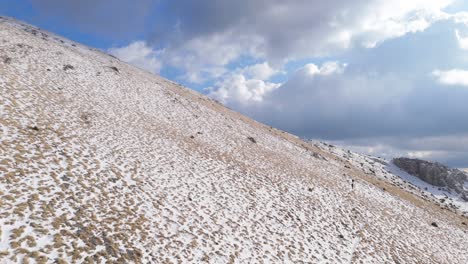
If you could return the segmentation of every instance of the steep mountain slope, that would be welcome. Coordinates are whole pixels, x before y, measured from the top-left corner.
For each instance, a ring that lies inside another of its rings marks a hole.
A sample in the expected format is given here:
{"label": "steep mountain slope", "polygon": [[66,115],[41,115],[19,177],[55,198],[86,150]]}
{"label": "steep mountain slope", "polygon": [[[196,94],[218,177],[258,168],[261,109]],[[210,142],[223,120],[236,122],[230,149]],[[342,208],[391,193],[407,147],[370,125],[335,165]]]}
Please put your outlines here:
{"label": "steep mountain slope", "polygon": [[[413,262],[428,263],[468,263],[468,230],[461,216],[445,210],[382,179],[367,175],[363,169],[323,148],[302,141],[296,137],[258,123],[227,109],[206,97],[159,77],[135,68],[99,51],[88,48],[10,19],[1,18],[0,26],[0,262],[64,263],[75,262],[195,263],[199,262],[220,263],[294,262],[355,263]],[[353,190],[350,185],[351,178],[356,180]]]}

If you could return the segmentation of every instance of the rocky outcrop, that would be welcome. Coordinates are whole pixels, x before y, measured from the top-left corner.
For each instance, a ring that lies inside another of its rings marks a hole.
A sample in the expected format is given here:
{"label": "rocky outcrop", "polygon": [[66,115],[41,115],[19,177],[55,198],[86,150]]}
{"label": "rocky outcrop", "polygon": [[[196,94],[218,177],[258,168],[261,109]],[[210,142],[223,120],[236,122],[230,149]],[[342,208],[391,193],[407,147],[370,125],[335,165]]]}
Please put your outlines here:
{"label": "rocky outcrop", "polygon": [[392,160],[396,166],[408,173],[415,176],[428,183],[436,186],[449,188],[462,195],[465,200],[468,200],[468,191],[463,188],[465,181],[468,181],[468,177],[467,173],[457,169],[450,168],[442,164],[435,162],[431,162],[418,159],[402,158],[396,158]]}

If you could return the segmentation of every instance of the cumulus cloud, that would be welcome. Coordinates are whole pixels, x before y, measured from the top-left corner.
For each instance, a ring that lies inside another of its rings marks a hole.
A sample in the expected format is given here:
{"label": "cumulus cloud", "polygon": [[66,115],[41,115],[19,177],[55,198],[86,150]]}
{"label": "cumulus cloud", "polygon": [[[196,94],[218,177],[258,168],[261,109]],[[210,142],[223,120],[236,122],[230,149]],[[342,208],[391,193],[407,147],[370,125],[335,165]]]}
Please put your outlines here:
{"label": "cumulus cloud", "polygon": [[455,22],[459,24],[463,24],[468,25],[468,12],[464,11],[460,12],[457,12],[453,14],[450,15],[450,16]]}
{"label": "cumulus cloud", "polygon": [[440,83],[446,85],[453,85],[468,86],[468,71],[466,70],[457,69],[453,69],[451,70],[443,71],[439,70],[435,70],[431,73],[435,76]]}
{"label": "cumulus cloud", "polygon": [[261,63],[248,66],[240,71],[247,76],[249,78],[263,80],[267,80],[271,77],[279,73],[280,73],[280,71],[271,67],[267,62],[263,62],[265,63]]}
{"label": "cumulus cloud", "polygon": [[208,96],[220,101],[223,103],[227,103],[227,102],[236,104],[245,105],[254,102],[259,102],[263,101],[263,97],[267,94],[280,86],[280,84],[272,83],[257,79],[247,79],[244,75],[240,74],[230,74],[220,81],[217,82],[214,87],[207,88]]}
{"label": "cumulus cloud", "polygon": [[341,64],[338,62],[333,61],[331,62],[327,62],[323,64],[320,68],[315,64],[311,63],[305,65],[298,71],[302,74],[311,75],[309,76],[318,75],[324,75],[339,74],[343,73],[344,70],[346,66],[346,64]]}
{"label": "cumulus cloud", "polygon": [[146,70],[147,70],[153,73],[159,73],[161,66],[161,62],[159,58],[163,52],[162,50],[155,50],[149,46],[143,41],[134,41],[127,46],[116,48],[111,48],[107,51],[113,55],[124,61]]}
{"label": "cumulus cloud", "polygon": [[[226,74],[213,86],[206,89],[209,96],[227,104],[236,105],[247,105],[253,103],[259,103],[272,92],[282,85],[277,83],[268,82],[267,80],[272,76],[280,72],[272,68],[266,63],[260,63],[240,69],[231,74]],[[303,75],[314,76],[312,75],[324,76],[342,73],[346,65],[335,62],[328,62],[319,67],[312,63],[306,65],[297,71],[296,75]]]}
{"label": "cumulus cloud", "polygon": [[[401,36],[409,32],[417,32],[425,29],[434,22],[447,17],[441,10],[453,1],[417,0],[412,1],[400,0],[390,2],[382,0],[362,1],[358,0],[348,1],[309,1],[295,0],[286,2],[278,0],[263,0],[253,1],[243,0],[235,2],[224,0],[214,2],[205,0],[195,2],[184,0],[171,2],[170,6],[174,19],[173,23],[177,23],[176,30],[162,24],[156,34],[156,38],[163,35],[173,35],[172,44],[180,51],[191,52],[195,55],[201,55],[200,60],[212,60],[221,65],[225,65],[229,61],[242,55],[248,55],[258,58],[263,58],[275,64],[294,59],[325,55],[357,45],[373,47],[384,40]],[[209,52],[198,52],[205,49],[196,43],[211,46],[213,42],[219,50],[227,50],[221,58],[214,49]]]}
{"label": "cumulus cloud", "polygon": [[455,30],[455,34],[458,41],[458,43],[461,49],[468,50],[468,37],[462,36],[460,32],[458,31],[460,30]]}

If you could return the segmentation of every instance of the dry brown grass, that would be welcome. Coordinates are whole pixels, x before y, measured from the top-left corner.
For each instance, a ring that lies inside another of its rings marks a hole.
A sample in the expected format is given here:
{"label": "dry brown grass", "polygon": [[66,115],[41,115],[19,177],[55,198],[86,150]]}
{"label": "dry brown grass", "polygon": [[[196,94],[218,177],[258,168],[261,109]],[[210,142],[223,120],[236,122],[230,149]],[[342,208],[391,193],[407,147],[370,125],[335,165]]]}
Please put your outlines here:
{"label": "dry brown grass", "polygon": [[14,240],[20,237],[23,233],[25,229],[25,226],[21,226],[21,227],[14,229],[11,231],[12,233],[10,236],[10,238]]}
{"label": "dry brown grass", "polygon": [[56,248],[60,248],[64,246],[65,246],[65,244],[63,240],[61,235],[59,234],[54,234],[54,239],[53,237],[54,245],[52,245]]}

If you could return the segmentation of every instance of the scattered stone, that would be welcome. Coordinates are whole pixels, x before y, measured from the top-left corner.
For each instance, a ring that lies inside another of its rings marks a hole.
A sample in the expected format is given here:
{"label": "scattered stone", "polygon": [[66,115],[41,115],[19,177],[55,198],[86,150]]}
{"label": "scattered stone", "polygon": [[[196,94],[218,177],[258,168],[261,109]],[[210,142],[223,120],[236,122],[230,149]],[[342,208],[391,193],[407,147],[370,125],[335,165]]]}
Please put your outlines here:
{"label": "scattered stone", "polygon": [[113,183],[116,183],[118,180],[118,178],[110,178],[109,181]]}
{"label": "scattered stone", "polygon": [[257,141],[252,137],[248,137],[247,139],[251,141],[253,143],[257,143]]}
{"label": "scattered stone", "polygon": [[28,128],[35,131],[39,131],[39,128],[36,126],[29,126]]}
{"label": "scattered stone", "polygon": [[65,175],[60,178],[64,181],[70,181],[70,178]]}
{"label": "scattered stone", "polygon": [[313,151],[312,155],[314,158],[321,159],[327,161],[327,159],[325,157],[318,153],[314,152]]}

